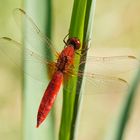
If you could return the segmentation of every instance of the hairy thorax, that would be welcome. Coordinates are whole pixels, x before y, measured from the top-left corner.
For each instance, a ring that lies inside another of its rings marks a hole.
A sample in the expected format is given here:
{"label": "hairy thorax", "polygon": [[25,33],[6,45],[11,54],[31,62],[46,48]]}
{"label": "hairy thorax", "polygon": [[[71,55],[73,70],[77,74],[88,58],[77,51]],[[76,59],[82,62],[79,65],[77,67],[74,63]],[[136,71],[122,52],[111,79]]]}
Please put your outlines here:
{"label": "hairy thorax", "polygon": [[74,54],[74,49],[71,45],[69,46],[68,46],[63,50],[59,56],[58,60],[57,61],[56,66],[57,70],[62,72],[63,73],[68,72],[66,71],[70,71],[69,70],[73,64]]}

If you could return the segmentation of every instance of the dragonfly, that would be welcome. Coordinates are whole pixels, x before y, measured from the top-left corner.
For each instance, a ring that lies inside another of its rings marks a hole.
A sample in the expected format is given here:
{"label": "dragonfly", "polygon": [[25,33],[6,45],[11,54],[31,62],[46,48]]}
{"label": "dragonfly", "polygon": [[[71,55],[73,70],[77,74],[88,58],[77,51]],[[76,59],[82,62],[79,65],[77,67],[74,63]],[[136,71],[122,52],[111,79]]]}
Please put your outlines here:
{"label": "dragonfly", "polygon": [[[40,63],[43,70],[46,69],[46,64],[51,70],[52,74],[51,79],[45,91],[40,104],[37,115],[37,123],[36,127],[38,128],[42,122],[46,119],[53,105],[57,95],[64,80],[66,81],[71,77],[75,76],[80,77],[84,76],[87,80],[87,85],[88,83],[91,87],[93,86],[99,88],[100,91],[102,86],[105,87],[107,86],[112,88],[121,89],[119,88],[127,85],[127,81],[121,78],[107,75],[106,74],[107,71],[111,75],[127,71],[133,69],[139,62],[135,56],[131,55],[118,56],[102,57],[90,56],[86,58],[86,61],[83,60],[79,65],[86,64],[90,69],[88,73],[88,68],[86,72],[77,71],[75,64],[75,60],[76,56],[80,54],[80,57],[82,57],[81,51],[80,46],[81,48],[81,43],[78,37],[71,37],[66,40],[66,37],[63,41],[65,46],[61,53],[57,52],[55,48],[49,39],[43,34],[35,23],[32,19],[24,10],[18,8],[14,10],[14,15],[17,21],[21,20],[26,25],[26,29],[28,34],[26,38],[27,42],[35,49],[29,48],[25,48],[24,52],[26,55],[26,61],[34,63]],[[21,54],[23,52],[23,44],[11,38],[7,37],[0,37],[0,51],[4,52],[13,61],[16,63],[9,51],[8,53],[6,48],[14,50],[15,54]],[[39,50],[39,46],[45,45],[47,50],[47,51],[51,51],[55,57],[53,61],[49,56],[41,56]],[[37,71],[29,73],[24,70],[24,72],[28,74],[32,77],[41,80],[41,76],[37,74]],[[39,44],[34,43],[34,40],[39,40]],[[68,79],[65,79],[66,76]],[[86,51],[89,49],[85,50]],[[106,71],[104,72],[101,71]]]}

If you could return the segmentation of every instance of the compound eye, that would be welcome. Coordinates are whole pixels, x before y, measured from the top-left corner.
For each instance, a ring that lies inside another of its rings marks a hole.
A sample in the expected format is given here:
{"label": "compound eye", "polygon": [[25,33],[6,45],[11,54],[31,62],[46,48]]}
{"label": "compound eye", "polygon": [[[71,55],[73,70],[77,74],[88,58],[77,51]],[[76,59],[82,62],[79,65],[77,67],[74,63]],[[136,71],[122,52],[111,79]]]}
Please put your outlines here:
{"label": "compound eye", "polygon": [[74,49],[77,50],[80,48],[80,40],[78,38],[74,37],[71,38],[70,37],[67,41],[68,46],[69,45],[73,45]]}

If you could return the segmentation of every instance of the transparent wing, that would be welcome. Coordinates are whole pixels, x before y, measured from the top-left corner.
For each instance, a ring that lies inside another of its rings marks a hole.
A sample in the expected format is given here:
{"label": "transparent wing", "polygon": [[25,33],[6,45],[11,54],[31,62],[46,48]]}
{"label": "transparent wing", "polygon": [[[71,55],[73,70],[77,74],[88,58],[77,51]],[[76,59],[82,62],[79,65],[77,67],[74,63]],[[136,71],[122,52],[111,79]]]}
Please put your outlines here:
{"label": "transparent wing", "polygon": [[86,90],[88,94],[93,94],[93,93],[97,94],[95,93],[99,94],[98,93],[102,94],[107,93],[111,93],[112,95],[112,93],[116,94],[125,93],[128,88],[128,84],[127,81],[126,81],[123,79],[116,77],[112,77],[103,75],[95,74],[85,74],[85,88],[88,90]]}
{"label": "transparent wing", "polygon": [[116,74],[119,74],[136,68],[139,64],[140,63],[138,59],[134,56],[127,55],[129,56],[120,56],[102,57],[94,57],[96,56],[87,57],[87,59],[86,61],[82,61],[79,66],[81,66],[86,63],[86,71],[84,74],[82,71],[78,71],[77,73],[77,69],[74,67],[70,68],[68,72],[68,74],[71,73],[73,77],[74,76],[84,77],[85,86],[87,90],[88,93],[111,93],[121,93],[126,91],[128,87],[128,85],[126,81],[120,78],[116,77],[115,78]]}
{"label": "transparent wing", "polygon": [[87,57],[87,60],[80,63],[80,66],[86,62],[86,72],[84,73],[80,72],[82,71],[76,72],[76,69],[70,70],[73,74],[73,76],[77,76],[77,74],[75,73],[78,73],[79,78],[80,77],[84,76],[84,80],[86,91],[87,92],[91,94],[92,93],[121,93],[126,91],[128,87],[128,85],[126,81],[118,77],[115,77],[116,74],[119,74],[136,68],[140,62],[139,61],[135,56],[131,56],[127,55],[129,56],[120,56],[102,57],[94,57],[96,56]]}
{"label": "transparent wing", "polygon": [[[80,76],[78,77],[85,76],[84,80],[86,89],[88,89],[87,92],[91,94],[96,93],[119,93],[123,91],[127,88],[127,82],[124,80],[120,78],[114,77],[110,77],[102,75],[90,73],[80,73],[79,71],[78,76]],[[26,55],[25,61],[28,61],[28,65],[29,65],[31,69],[35,69],[33,71],[29,73],[27,69],[27,72],[25,67],[24,72],[25,73],[31,76],[35,79],[42,81],[45,81],[46,77],[42,77],[42,71],[44,72],[46,69],[46,65],[47,65],[53,69],[54,67],[54,63],[52,63],[46,59],[42,58],[42,57],[31,50],[30,49],[26,49],[25,51]],[[19,43],[14,40],[11,39],[6,37],[2,37],[4,38],[0,38],[0,52],[1,50],[4,54],[5,52],[5,56],[10,59],[11,62],[15,62],[13,63],[19,68],[23,69],[20,64],[22,63],[18,61],[20,61],[22,57],[23,49],[22,44]],[[77,75],[73,73],[74,74],[69,74],[73,76],[77,76]]]}
{"label": "transparent wing", "polygon": [[85,61],[83,61],[79,64],[81,65],[85,63],[86,61],[86,69],[89,73],[93,73],[107,75],[113,75],[118,74],[129,71],[136,68],[140,62],[139,61],[135,56],[131,56],[127,55],[129,56],[119,56],[103,57],[94,57],[96,56],[87,57],[87,60]]}
{"label": "transparent wing", "polygon": [[[13,11],[14,17],[18,25],[22,30],[23,28],[21,27],[25,27],[24,34],[24,40],[28,42],[32,47],[33,45],[33,48],[35,52],[40,54],[40,47],[45,46],[45,52],[49,52],[46,54],[51,54],[52,51],[56,57],[58,54],[54,47],[53,46],[50,40],[42,33],[41,32],[40,30],[31,18],[25,11],[19,8],[17,8]],[[52,60],[52,56],[46,56],[48,60]]]}
{"label": "transparent wing", "polygon": [[3,37],[1,38],[0,39],[0,51],[2,51],[5,55],[5,57],[11,61],[11,63],[17,66],[17,69],[21,69],[26,74],[32,77],[37,80],[41,81],[45,81],[46,77],[42,76],[42,72],[47,71],[47,66],[48,66],[53,69],[55,65],[54,62],[47,61],[47,59],[41,57],[41,56],[29,49],[24,50],[25,56],[25,61],[28,61],[28,63],[27,63],[31,69],[33,69],[32,73],[30,70],[30,72],[25,68],[24,69],[21,66],[22,62],[23,46],[18,42],[7,37]]}
{"label": "transparent wing", "polygon": [[[97,94],[106,94],[111,93],[112,95],[112,93],[116,94],[125,93],[128,88],[128,82],[123,79],[116,77],[107,76],[103,75],[95,74],[91,73],[93,74],[85,73],[77,73],[79,74],[74,74],[71,76],[78,76],[79,78],[83,77],[83,81],[84,85],[83,83],[84,91],[83,89],[84,94],[92,95]],[[80,82],[79,79],[78,82]],[[66,90],[68,89],[63,89]]]}

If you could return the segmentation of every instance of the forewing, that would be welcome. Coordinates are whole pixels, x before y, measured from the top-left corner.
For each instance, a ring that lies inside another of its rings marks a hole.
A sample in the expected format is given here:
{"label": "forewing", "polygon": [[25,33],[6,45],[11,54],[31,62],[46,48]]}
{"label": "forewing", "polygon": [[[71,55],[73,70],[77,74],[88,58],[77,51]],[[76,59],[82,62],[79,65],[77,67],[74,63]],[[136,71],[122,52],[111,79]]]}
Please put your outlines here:
{"label": "forewing", "polygon": [[81,65],[85,63],[86,63],[86,69],[89,73],[93,73],[106,75],[114,75],[122,73],[135,69],[138,65],[140,63],[138,59],[134,56],[129,56],[129,55],[127,56],[119,56],[103,57],[94,57],[96,56],[87,57],[87,60],[85,61],[83,61],[79,64]]}
{"label": "forewing", "polygon": [[[58,54],[54,47],[53,46],[49,38],[44,35],[37,26],[31,18],[25,11],[19,8],[18,8],[13,11],[14,17],[16,21],[17,25],[18,23],[19,28],[23,29],[22,27],[24,27],[24,36],[24,40],[31,45],[36,53],[41,54],[40,51],[41,49],[39,48],[45,46],[45,52],[47,52],[47,54],[49,54],[53,53],[53,55],[57,56]],[[52,56],[50,55],[48,55],[45,57],[49,60],[52,60]]]}

